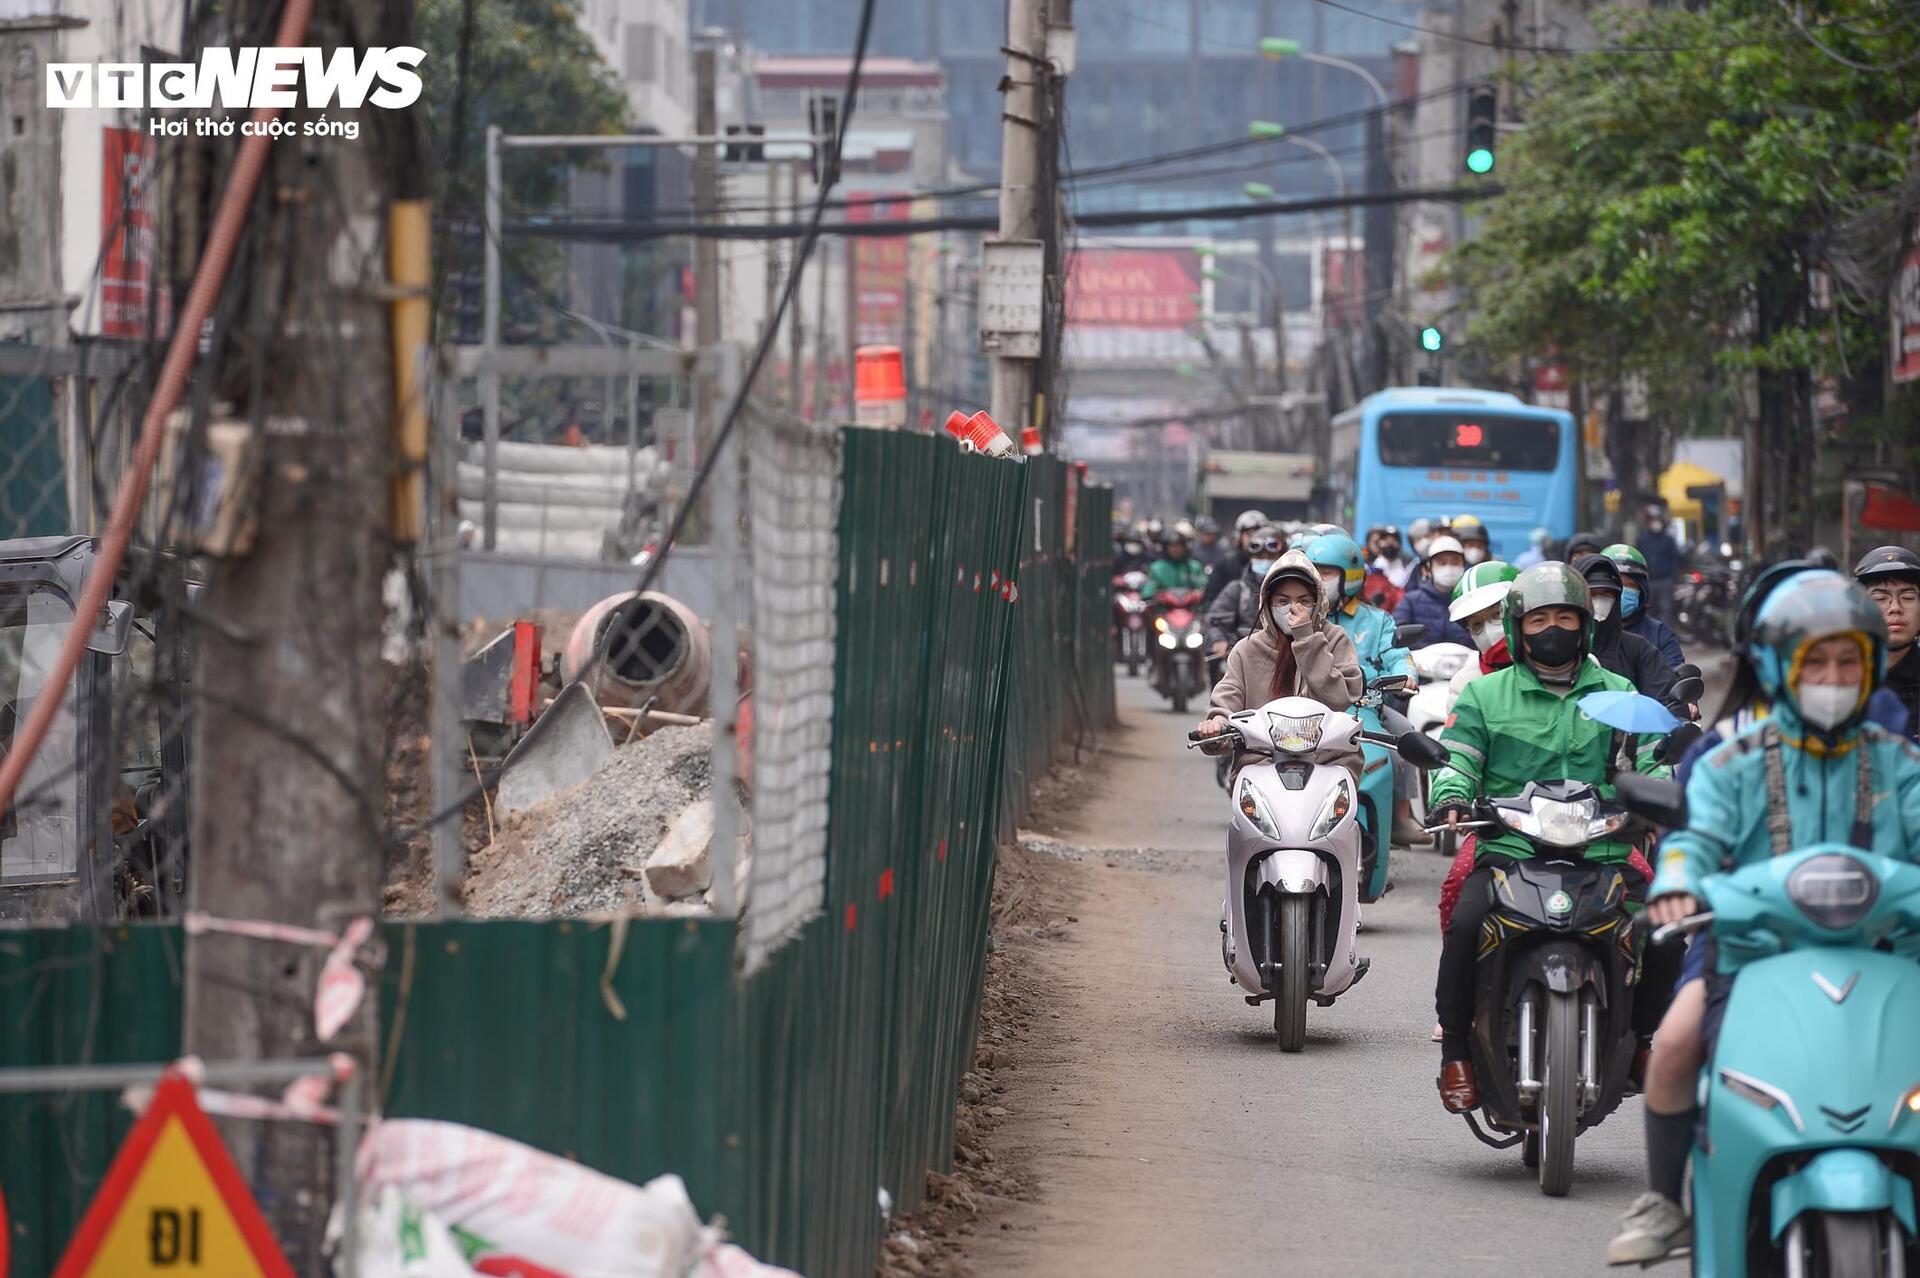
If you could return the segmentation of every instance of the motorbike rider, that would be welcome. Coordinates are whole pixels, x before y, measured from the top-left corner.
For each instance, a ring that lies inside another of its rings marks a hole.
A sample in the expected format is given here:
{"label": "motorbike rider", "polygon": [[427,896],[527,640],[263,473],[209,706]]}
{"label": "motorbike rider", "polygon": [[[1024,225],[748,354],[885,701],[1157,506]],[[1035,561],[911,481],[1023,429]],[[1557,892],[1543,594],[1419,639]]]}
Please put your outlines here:
{"label": "motorbike rider", "polygon": [[1136,571],[1144,571],[1154,558],[1140,534],[1132,528],[1126,528],[1117,539],[1113,567],[1114,576],[1120,576]]}
{"label": "motorbike rider", "polygon": [[[1884,619],[1863,590],[1835,571],[1805,569],[1783,577],[1757,609],[1746,651],[1770,704],[1766,716],[1712,750],[1695,765],[1687,785],[1688,824],[1664,838],[1646,917],[1653,927],[1687,918],[1701,908],[1694,894],[1702,878],[1818,842],[1840,842],[1905,862],[1920,856],[1920,748],[1866,720],[1867,702],[1884,675],[1887,634]],[[1695,939],[1676,993],[1660,1026],[1645,1085],[1649,1189],[1636,1200],[1606,1254],[1611,1264],[1644,1263],[1689,1239],[1690,1220],[1679,1203],[1696,1121],[1696,1084],[1734,978],[1713,971],[1711,942]]]}
{"label": "motorbike rider", "polygon": [[[1385,676],[1407,678],[1409,691],[1380,706],[1380,718],[1386,730],[1397,736],[1414,730],[1404,714],[1405,700],[1417,680],[1408,649],[1398,643],[1394,621],[1387,612],[1360,599],[1366,574],[1364,554],[1346,533],[1326,533],[1312,539],[1302,548],[1320,573],[1323,595],[1333,621],[1351,637],[1368,683]],[[1432,843],[1430,837],[1412,815],[1409,785],[1413,782],[1404,769],[1396,765],[1394,809],[1391,834],[1392,841],[1417,847]]]}
{"label": "motorbike rider", "polygon": [[1176,529],[1167,535],[1160,557],[1154,560],[1147,570],[1148,580],[1142,591],[1143,598],[1151,600],[1164,591],[1177,590],[1203,590],[1207,581],[1207,571],[1190,553],[1190,546],[1185,536]]}
{"label": "motorbike rider", "polygon": [[1248,552],[1247,543],[1254,533],[1269,526],[1268,518],[1259,510],[1249,510],[1241,513],[1234,521],[1235,547],[1222,561],[1214,565],[1202,601],[1203,608],[1209,606],[1228,585],[1243,575],[1252,557]]}
{"label": "motorbike rider", "polygon": [[1670,693],[1678,677],[1650,642],[1624,630],[1619,605],[1625,583],[1616,564],[1604,555],[1587,554],[1573,561],[1573,566],[1587,580],[1596,624],[1593,655],[1604,668],[1622,677],[1645,694],[1668,704],[1677,713],[1684,713],[1687,707],[1671,705]]}
{"label": "motorbike rider", "polygon": [[1584,531],[1577,531],[1570,537],[1564,550],[1564,561],[1571,562],[1582,554],[1595,553],[1602,553],[1607,542],[1601,534]]}
{"label": "motorbike rider", "polygon": [[1454,538],[1462,544],[1464,559],[1468,568],[1490,559],[1490,537],[1484,524],[1476,515],[1462,514],[1451,521],[1449,530]]}
{"label": "motorbike rider", "polygon": [[1673,592],[1685,563],[1684,551],[1668,528],[1667,513],[1663,505],[1649,504],[1643,512],[1643,528],[1635,543],[1649,574],[1649,593],[1646,603],[1649,612],[1665,622],[1673,616]]}
{"label": "motorbike rider", "polygon": [[1367,554],[1369,571],[1362,590],[1363,597],[1369,602],[1390,612],[1396,606],[1415,567],[1415,562],[1403,554],[1399,529],[1392,525],[1377,525],[1368,532]]}
{"label": "motorbike rider", "polygon": [[[1278,557],[1261,582],[1259,625],[1230,649],[1222,676],[1213,688],[1208,716],[1196,729],[1203,738],[1217,736],[1228,727],[1228,715],[1285,695],[1305,696],[1338,711],[1350,706],[1365,692],[1365,679],[1354,644],[1343,629],[1329,622],[1319,572],[1303,552],[1289,549]],[[1357,749],[1345,763],[1359,781],[1361,762]]]}
{"label": "motorbike rider", "polygon": [[1545,561],[1551,534],[1546,527],[1534,527],[1529,534],[1529,547],[1514,558],[1513,564],[1516,569],[1523,570]]}
{"label": "motorbike rider", "polygon": [[1853,575],[1881,611],[1888,630],[1888,666],[1883,686],[1895,693],[1907,714],[1904,733],[1909,739],[1920,741],[1920,656],[1915,655],[1916,630],[1920,628],[1920,556],[1900,546],[1883,546],[1867,553],[1855,567]]}
{"label": "motorbike rider", "polygon": [[[1517,575],[1509,587],[1504,626],[1515,664],[1466,685],[1440,738],[1449,755],[1447,766],[1433,774],[1430,797],[1431,818],[1456,826],[1483,796],[1517,794],[1532,780],[1574,780],[1596,784],[1605,792],[1616,743],[1615,732],[1581,713],[1578,700],[1595,691],[1633,691],[1630,684],[1588,659],[1592,640],[1592,610],[1586,580],[1565,563],[1547,562]],[[1437,1082],[1444,1106],[1452,1113],[1468,1113],[1480,1104],[1470,1053],[1477,951],[1494,872],[1533,856],[1532,844],[1510,831],[1478,839],[1474,870],[1468,877],[1444,941],[1436,988],[1436,1007],[1443,1032],[1441,1073]],[[1654,757],[1659,738],[1631,738],[1635,770],[1653,775],[1666,773]],[[1625,841],[1607,840],[1588,845],[1583,855],[1592,862],[1627,862],[1632,848]]]}
{"label": "motorbike rider", "polygon": [[1465,550],[1455,538],[1443,535],[1434,537],[1429,543],[1419,578],[1410,584],[1393,612],[1394,620],[1401,625],[1420,624],[1426,627],[1425,635],[1412,647],[1418,648],[1442,641],[1471,647],[1472,637],[1449,617],[1449,599],[1466,569]]}
{"label": "motorbike rider", "polygon": [[1416,566],[1427,558],[1430,542],[1437,533],[1432,520],[1425,518],[1417,518],[1409,524],[1406,531],[1408,546],[1411,550]]}
{"label": "motorbike rider", "polygon": [[1652,614],[1650,607],[1652,584],[1647,564],[1641,552],[1623,543],[1613,543],[1600,552],[1614,561],[1624,579],[1620,604],[1624,631],[1637,635],[1655,645],[1669,666],[1676,669],[1686,661],[1678,636],[1667,623]]}
{"label": "motorbike rider", "polygon": [[1191,554],[1211,572],[1229,553],[1229,548],[1222,539],[1219,522],[1206,514],[1193,519],[1195,537]]}
{"label": "motorbike rider", "polygon": [[1203,618],[1210,658],[1223,661],[1233,646],[1259,627],[1261,614],[1260,593],[1265,577],[1286,547],[1284,536],[1277,527],[1269,526],[1254,531],[1244,542],[1252,557],[1238,579],[1227,584],[1208,607]]}

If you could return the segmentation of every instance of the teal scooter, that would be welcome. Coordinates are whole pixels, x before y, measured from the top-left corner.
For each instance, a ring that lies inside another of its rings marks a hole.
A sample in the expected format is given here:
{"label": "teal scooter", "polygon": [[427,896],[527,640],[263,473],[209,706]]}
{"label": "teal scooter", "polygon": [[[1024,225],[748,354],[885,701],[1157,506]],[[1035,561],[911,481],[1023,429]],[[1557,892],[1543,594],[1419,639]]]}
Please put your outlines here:
{"label": "teal scooter", "polygon": [[[1385,894],[1388,888],[1394,778],[1394,753],[1363,736],[1359,816],[1361,844],[1359,899],[1362,904],[1373,903]],[[1368,691],[1351,712],[1362,722],[1364,733],[1376,736],[1388,734],[1379,712],[1386,691],[1398,691],[1406,680],[1393,675],[1372,680]]]}
{"label": "teal scooter", "polygon": [[1709,911],[1663,931],[1711,929],[1719,972],[1736,973],[1713,1055],[1700,1079],[1704,1139],[1693,1151],[1694,1274],[1711,1278],[1767,1275],[1884,1278],[1920,1273],[1915,1192],[1920,1180],[1920,868],[1835,844],[1820,844],[1704,881],[1700,895]]}

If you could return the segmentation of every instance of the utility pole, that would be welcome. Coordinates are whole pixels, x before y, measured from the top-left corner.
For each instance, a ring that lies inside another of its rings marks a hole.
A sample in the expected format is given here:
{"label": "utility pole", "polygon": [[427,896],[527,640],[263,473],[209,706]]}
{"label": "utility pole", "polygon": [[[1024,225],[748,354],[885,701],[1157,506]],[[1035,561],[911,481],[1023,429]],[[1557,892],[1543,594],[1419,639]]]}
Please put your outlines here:
{"label": "utility pole", "polygon": [[[234,330],[213,329],[199,376],[251,426],[261,476],[252,545],[217,565],[197,608],[200,651],[194,675],[194,764],[189,908],[214,918],[293,925],[337,933],[354,917],[378,915],[384,857],[384,680],[380,654],[395,402],[385,250],[364,228],[387,227],[394,200],[427,169],[407,113],[365,108],[344,113],[361,131],[357,143],[291,138],[275,142],[251,214],[253,222],[226,280]],[[324,949],[212,931],[185,936],[182,1052],[211,1062],[292,1058],[345,1050],[369,1071],[377,1038],[372,989],[343,1030],[325,1045],[316,1040],[314,1008]],[[322,1239],[335,1189],[335,1135],[320,1126],[288,1122],[227,1122],[226,1141],[296,1274],[323,1272]],[[369,0],[342,0],[317,10],[302,42],[320,48],[410,44],[405,8]],[[216,42],[227,29],[269,30],[278,7],[263,0],[241,0],[200,27],[195,43]]]}
{"label": "utility pole", "polygon": [[[711,237],[699,237],[695,242],[696,345],[705,348],[717,344],[720,338],[719,241]],[[716,85],[717,51],[709,46],[694,50],[696,137],[712,138],[717,132]],[[717,222],[720,203],[717,147],[704,143],[696,148],[693,174],[696,217]]]}
{"label": "utility pole", "polygon": [[[796,280],[791,304],[788,309],[790,320],[789,394],[787,407],[797,416],[803,413],[803,379],[802,366],[804,341],[803,326],[804,297],[801,281]],[[791,159],[786,162],[789,222],[798,223],[801,219],[800,161]],[[803,269],[797,246],[794,251],[793,268],[797,274]]]}
{"label": "utility pole", "polygon": [[[1006,70],[1001,86],[1003,97],[1003,149],[998,234],[1000,241],[1039,241],[1042,231],[1041,202],[1055,198],[1053,191],[1040,191],[1041,101],[1040,85],[1046,70],[1046,0],[1007,0]],[[1038,349],[1030,355],[994,350],[991,367],[990,414],[1016,441],[1031,419],[1035,391],[1034,380]],[[1036,302],[1044,298],[1044,285],[1035,281],[1041,292]]]}

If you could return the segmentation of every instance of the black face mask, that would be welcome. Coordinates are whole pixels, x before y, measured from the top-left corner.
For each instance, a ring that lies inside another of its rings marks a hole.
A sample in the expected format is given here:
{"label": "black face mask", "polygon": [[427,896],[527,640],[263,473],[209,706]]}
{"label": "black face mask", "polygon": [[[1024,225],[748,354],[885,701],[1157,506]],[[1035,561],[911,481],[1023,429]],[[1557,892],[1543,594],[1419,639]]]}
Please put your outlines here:
{"label": "black face mask", "polygon": [[1581,636],[1578,630],[1555,626],[1526,637],[1528,654],[1535,665],[1551,668],[1565,665],[1581,656]]}

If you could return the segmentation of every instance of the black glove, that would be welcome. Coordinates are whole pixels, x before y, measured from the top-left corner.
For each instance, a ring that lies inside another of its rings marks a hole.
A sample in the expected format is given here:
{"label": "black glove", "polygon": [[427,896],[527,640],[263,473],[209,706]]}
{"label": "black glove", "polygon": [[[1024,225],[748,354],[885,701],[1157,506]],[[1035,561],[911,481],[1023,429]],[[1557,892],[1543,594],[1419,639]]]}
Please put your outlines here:
{"label": "black glove", "polygon": [[1457,814],[1462,823],[1473,819],[1473,806],[1468,803],[1455,801],[1428,808],[1428,826],[1445,825],[1451,815]]}

